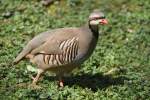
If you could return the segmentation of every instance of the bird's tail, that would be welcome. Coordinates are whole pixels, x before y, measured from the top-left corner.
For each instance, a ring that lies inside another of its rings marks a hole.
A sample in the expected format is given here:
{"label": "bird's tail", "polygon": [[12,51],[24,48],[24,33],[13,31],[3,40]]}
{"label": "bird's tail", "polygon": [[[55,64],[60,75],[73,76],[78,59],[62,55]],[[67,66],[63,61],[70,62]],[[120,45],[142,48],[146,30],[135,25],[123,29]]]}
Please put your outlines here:
{"label": "bird's tail", "polygon": [[27,45],[23,50],[15,59],[13,62],[13,64],[15,64],[19,63],[20,59],[21,60],[31,51],[31,47]]}

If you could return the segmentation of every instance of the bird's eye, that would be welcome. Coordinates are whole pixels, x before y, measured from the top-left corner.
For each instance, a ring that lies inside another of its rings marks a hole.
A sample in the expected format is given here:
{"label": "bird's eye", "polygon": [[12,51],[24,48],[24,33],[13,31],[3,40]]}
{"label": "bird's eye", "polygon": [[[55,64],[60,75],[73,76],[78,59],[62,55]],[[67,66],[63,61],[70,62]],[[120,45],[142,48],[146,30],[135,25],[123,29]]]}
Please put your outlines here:
{"label": "bird's eye", "polygon": [[105,16],[101,16],[103,17],[100,17],[100,19],[105,19]]}
{"label": "bird's eye", "polygon": [[99,17],[95,17],[90,20],[97,20],[101,18]]}
{"label": "bird's eye", "polygon": [[94,20],[105,19],[105,16],[100,16],[102,17],[94,17],[89,20]]}

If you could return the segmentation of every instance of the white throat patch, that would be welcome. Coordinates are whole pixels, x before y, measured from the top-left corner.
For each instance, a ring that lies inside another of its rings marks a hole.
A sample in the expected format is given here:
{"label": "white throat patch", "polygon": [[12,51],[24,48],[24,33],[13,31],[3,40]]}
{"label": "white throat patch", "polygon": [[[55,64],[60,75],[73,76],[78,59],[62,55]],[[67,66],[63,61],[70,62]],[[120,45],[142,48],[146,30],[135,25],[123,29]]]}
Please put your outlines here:
{"label": "white throat patch", "polygon": [[100,23],[100,19],[96,19],[98,20],[92,20],[90,21],[90,25],[98,25]]}

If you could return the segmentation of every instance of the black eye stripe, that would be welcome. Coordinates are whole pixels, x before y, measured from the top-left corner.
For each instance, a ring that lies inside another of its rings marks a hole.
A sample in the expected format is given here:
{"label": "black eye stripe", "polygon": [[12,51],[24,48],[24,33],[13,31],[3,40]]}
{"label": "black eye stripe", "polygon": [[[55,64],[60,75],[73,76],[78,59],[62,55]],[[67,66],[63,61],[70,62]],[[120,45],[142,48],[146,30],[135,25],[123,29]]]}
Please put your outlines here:
{"label": "black eye stripe", "polygon": [[105,16],[101,17],[99,18],[101,19],[105,19]]}
{"label": "black eye stripe", "polygon": [[103,17],[94,17],[90,19],[92,20],[103,19],[105,19],[104,15]]}

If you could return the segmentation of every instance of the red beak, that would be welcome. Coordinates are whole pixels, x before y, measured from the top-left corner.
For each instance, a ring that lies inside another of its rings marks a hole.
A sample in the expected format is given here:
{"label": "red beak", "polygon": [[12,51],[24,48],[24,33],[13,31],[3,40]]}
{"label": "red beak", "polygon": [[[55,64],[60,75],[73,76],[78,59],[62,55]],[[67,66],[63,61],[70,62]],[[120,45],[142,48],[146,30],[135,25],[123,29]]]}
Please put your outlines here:
{"label": "red beak", "polygon": [[108,24],[108,21],[105,19],[101,19],[100,24],[104,24],[102,25]]}

